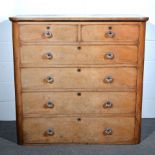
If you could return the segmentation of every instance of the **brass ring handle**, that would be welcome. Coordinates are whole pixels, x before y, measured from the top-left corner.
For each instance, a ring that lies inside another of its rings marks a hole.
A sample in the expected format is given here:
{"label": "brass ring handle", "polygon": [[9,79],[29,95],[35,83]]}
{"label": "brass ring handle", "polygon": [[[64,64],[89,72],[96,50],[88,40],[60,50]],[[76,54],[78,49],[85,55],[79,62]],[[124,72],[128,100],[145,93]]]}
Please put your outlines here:
{"label": "brass ring handle", "polygon": [[51,52],[49,52],[45,54],[45,57],[50,60],[51,58],[52,60],[53,56]]}
{"label": "brass ring handle", "polygon": [[53,136],[55,134],[54,129],[50,128],[48,128],[46,132],[48,134],[46,135]]}
{"label": "brass ring handle", "polygon": [[112,108],[113,105],[111,101],[107,101],[103,104],[103,108],[106,108],[104,109],[108,108]]}
{"label": "brass ring handle", "polygon": [[105,128],[103,132],[104,135],[112,135],[112,129],[110,128]]}
{"label": "brass ring handle", "polygon": [[114,54],[112,52],[109,52],[105,53],[105,59],[110,59],[110,60],[114,58]]}
{"label": "brass ring handle", "polygon": [[54,78],[51,76],[47,76],[46,81],[51,84],[54,82]]}
{"label": "brass ring handle", "polygon": [[52,32],[48,31],[46,31],[43,33],[46,38],[52,38],[53,37]]}
{"label": "brass ring handle", "polygon": [[113,77],[112,76],[108,76],[104,78],[104,83],[112,83],[113,81]]}
{"label": "brass ring handle", "polygon": [[50,101],[47,102],[47,107],[50,108],[54,108],[54,103]]}
{"label": "brass ring handle", "polygon": [[105,33],[105,37],[110,38],[111,38],[115,37],[115,33],[111,31],[109,31]]}

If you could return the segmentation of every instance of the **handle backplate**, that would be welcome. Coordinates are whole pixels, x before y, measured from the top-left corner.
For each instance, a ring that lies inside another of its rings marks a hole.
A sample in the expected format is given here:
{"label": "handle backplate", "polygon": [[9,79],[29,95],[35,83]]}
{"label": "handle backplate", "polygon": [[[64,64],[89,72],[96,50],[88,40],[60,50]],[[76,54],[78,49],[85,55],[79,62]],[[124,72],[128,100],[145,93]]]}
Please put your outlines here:
{"label": "handle backplate", "polygon": [[49,52],[44,55],[46,59],[47,59],[51,60],[53,57],[52,53],[50,52]]}
{"label": "handle backplate", "polygon": [[46,132],[48,134],[46,135],[53,136],[55,133],[53,128],[48,128]]}
{"label": "handle backplate", "polygon": [[107,109],[108,108],[112,108],[113,105],[111,101],[107,101],[103,104],[103,108]]}
{"label": "handle backplate", "polygon": [[111,52],[107,52],[106,54],[105,52],[104,58],[107,59],[112,60],[114,58],[114,54]]}
{"label": "handle backplate", "polygon": [[115,37],[115,33],[113,31],[109,31],[105,33],[105,37],[107,38],[111,38]]}
{"label": "handle backplate", "polygon": [[46,76],[48,77],[44,80],[48,81],[46,82],[51,84],[54,83],[54,78],[51,76]]}
{"label": "handle backplate", "polygon": [[113,77],[112,76],[108,76],[104,78],[104,83],[112,83],[113,81]]}
{"label": "handle backplate", "polygon": [[50,101],[48,101],[46,105],[47,105],[48,108],[54,108],[54,103]]}
{"label": "handle backplate", "polygon": [[103,132],[104,135],[112,135],[112,129],[110,128],[105,128]]}
{"label": "handle backplate", "polygon": [[50,31],[46,31],[42,34],[47,38],[52,38],[53,36],[52,32]]}

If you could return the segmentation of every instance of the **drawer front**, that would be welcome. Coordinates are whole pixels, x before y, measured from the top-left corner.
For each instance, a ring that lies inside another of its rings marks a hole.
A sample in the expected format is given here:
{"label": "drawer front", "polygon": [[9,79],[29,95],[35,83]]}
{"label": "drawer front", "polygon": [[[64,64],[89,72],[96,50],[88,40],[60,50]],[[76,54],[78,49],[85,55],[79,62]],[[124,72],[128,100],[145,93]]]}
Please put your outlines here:
{"label": "drawer front", "polygon": [[46,93],[40,92],[42,93],[24,93],[22,94],[23,110],[25,114],[51,114],[55,115],[56,114],[60,115],[63,114],[103,114],[110,113],[108,114],[119,113],[130,113],[134,114],[135,112],[135,107],[136,93],[132,92],[50,92]]}
{"label": "drawer front", "polygon": [[112,24],[94,25],[96,24],[90,25],[83,25],[82,28],[82,41],[96,41],[94,42],[101,41],[138,41],[139,33],[139,26],[137,25],[127,25],[119,24],[121,25],[110,23]]}
{"label": "drawer front", "polygon": [[25,89],[76,89],[74,88],[81,89],[94,89],[92,90],[101,89],[114,89],[121,88],[119,89],[128,88],[135,88],[136,84],[136,75],[137,71],[136,68],[133,68],[122,67],[118,68],[27,68],[21,69],[21,76],[22,88]]}
{"label": "drawer front", "polygon": [[135,46],[130,46],[106,45],[104,46],[79,46],[81,47],[75,46],[22,46],[20,52],[21,50],[21,63],[25,64],[40,65],[45,65],[43,66],[50,65],[57,65],[61,64],[63,65],[90,64],[104,64],[127,63],[131,63],[135,64],[137,61],[137,47]]}
{"label": "drawer front", "polygon": [[77,41],[77,25],[65,25],[61,24],[56,25],[48,24],[36,24],[32,25],[20,25],[20,40],[24,42],[62,42],[60,41],[67,42],[73,42]]}
{"label": "drawer front", "polygon": [[129,142],[133,140],[134,134],[135,119],[131,117],[130,118],[126,117],[125,118],[121,117],[109,118],[96,117],[98,118],[92,117],[55,117],[51,118],[25,118],[23,123],[24,129],[24,143],[110,143],[114,142],[118,143],[125,142]]}

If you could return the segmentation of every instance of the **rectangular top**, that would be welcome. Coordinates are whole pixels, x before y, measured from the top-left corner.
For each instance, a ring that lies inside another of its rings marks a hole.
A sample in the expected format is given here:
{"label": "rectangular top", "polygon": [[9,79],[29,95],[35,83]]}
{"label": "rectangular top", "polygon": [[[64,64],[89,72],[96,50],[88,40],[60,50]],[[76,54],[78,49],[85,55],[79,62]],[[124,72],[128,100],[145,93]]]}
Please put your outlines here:
{"label": "rectangular top", "polygon": [[11,19],[9,20],[16,22],[16,21],[29,22],[27,21],[36,22],[48,22],[53,21],[51,22],[64,21],[64,22],[71,21],[76,21],[74,22],[83,21],[108,21],[121,21],[119,22],[128,21],[146,21],[150,18],[149,17],[145,17],[137,15],[110,15],[106,14],[102,15],[95,14],[97,15],[37,15],[21,16],[17,16],[8,18]]}

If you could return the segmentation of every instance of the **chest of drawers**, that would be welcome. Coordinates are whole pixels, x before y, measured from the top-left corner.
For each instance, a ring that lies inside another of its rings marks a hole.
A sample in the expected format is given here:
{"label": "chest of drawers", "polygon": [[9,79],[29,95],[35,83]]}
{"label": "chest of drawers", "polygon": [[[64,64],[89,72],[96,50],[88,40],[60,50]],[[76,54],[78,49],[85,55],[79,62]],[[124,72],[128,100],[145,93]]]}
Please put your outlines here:
{"label": "chest of drawers", "polygon": [[144,53],[145,31],[145,25],[148,17],[132,17],[128,18],[118,17],[79,17],[11,17],[13,28],[14,63],[15,75],[16,105],[18,140],[18,144],[38,144],[61,143],[75,143],[122,144],[135,144],[140,142],[141,116],[142,94],[143,72]]}

